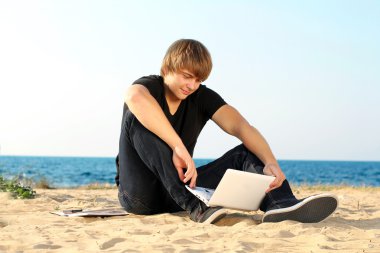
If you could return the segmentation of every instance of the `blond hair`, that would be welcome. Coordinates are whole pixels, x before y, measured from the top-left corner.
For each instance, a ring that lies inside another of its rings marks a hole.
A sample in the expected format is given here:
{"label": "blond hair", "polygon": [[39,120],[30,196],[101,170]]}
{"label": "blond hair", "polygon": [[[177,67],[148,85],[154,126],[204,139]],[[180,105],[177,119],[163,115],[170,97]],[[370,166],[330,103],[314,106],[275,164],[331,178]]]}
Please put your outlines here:
{"label": "blond hair", "polygon": [[201,81],[205,81],[208,77],[212,69],[212,62],[210,53],[204,45],[198,41],[190,39],[181,39],[174,42],[168,49],[163,59],[161,68],[160,72],[162,77],[165,74],[172,72],[176,72],[180,70],[186,70],[192,73],[197,78]]}

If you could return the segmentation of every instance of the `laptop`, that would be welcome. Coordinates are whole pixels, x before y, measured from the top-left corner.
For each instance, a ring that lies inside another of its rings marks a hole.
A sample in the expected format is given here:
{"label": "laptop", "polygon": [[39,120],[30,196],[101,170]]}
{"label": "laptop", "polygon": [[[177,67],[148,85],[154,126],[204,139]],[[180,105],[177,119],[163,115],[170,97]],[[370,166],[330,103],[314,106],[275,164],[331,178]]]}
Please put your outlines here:
{"label": "laptop", "polygon": [[265,196],[265,192],[269,187],[270,183],[275,179],[275,177],[248,172],[231,169],[227,169],[227,170],[216,189],[212,189],[201,187],[196,187],[192,189],[186,184],[186,188],[208,206],[220,206],[232,209],[244,210],[249,211],[254,211],[258,210],[262,201]]}

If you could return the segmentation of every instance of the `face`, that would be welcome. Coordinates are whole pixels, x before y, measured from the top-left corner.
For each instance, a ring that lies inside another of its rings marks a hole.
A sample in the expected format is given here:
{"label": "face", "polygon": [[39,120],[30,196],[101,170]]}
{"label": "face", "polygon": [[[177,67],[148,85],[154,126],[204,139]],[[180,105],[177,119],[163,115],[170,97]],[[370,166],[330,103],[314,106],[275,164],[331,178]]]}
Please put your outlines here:
{"label": "face", "polygon": [[173,99],[183,100],[193,93],[199,88],[201,81],[197,78],[190,71],[184,70],[180,70],[176,72],[171,72],[164,75],[164,81],[166,85],[166,92],[169,92],[169,96]]}

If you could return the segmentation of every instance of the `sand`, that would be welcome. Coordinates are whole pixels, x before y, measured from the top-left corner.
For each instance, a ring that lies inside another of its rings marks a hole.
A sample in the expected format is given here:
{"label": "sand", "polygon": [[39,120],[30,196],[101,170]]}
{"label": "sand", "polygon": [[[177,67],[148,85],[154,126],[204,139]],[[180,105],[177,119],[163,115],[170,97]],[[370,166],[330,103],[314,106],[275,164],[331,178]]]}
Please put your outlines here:
{"label": "sand", "polygon": [[327,191],[335,193],[339,198],[340,206],[332,216],[322,222],[314,224],[303,224],[291,221],[276,223],[261,223],[262,212],[239,212],[231,210],[227,216],[214,225],[193,223],[184,212],[175,214],[164,214],[148,216],[133,215],[105,218],[62,217],[50,214],[50,211],[74,208],[118,208],[117,189],[37,189],[37,198],[29,200],[11,199],[7,193],[0,193],[0,252],[165,252],[380,252],[380,188],[363,188],[341,187],[330,188],[318,187],[297,187],[293,189],[298,198]]}

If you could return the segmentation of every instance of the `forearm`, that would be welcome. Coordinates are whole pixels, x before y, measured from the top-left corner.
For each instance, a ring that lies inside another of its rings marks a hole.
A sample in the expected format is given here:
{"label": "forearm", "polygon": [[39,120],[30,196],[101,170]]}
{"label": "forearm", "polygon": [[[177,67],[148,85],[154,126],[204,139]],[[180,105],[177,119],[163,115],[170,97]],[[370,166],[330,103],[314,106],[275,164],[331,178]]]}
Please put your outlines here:
{"label": "forearm", "polygon": [[212,118],[215,123],[225,131],[225,132],[234,136],[241,140],[245,146],[261,160],[265,165],[270,164],[278,164],[268,144],[262,135],[252,126],[244,118],[236,109],[229,105],[224,105],[216,112],[214,114]]}
{"label": "forearm", "polygon": [[277,164],[277,161],[271,150],[269,145],[265,139],[257,129],[247,123],[242,125],[238,135],[237,137],[242,141],[244,145],[262,161],[265,165],[270,164]]}
{"label": "forearm", "polygon": [[232,107],[228,105],[223,105],[219,110],[215,112],[212,118],[216,124],[222,128],[226,132],[236,137],[241,140],[246,147],[253,153],[263,162],[265,166],[262,172],[267,175],[272,175],[277,178],[272,182],[267,190],[267,192],[274,189],[279,187],[285,179],[285,175],[281,170],[268,144],[262,135],[242,117],[238,111]]}
{"label": "forearm", "polygon": [[173,149],[176,147],[181,147],[184,145],[182,141],[171,125],[157,101],[150,94],[145,88],[139,87],[134,85],[128,89],[125,101],[128,106],[129,110],[133,113],[142,125],[155,134],[171,147]]}

